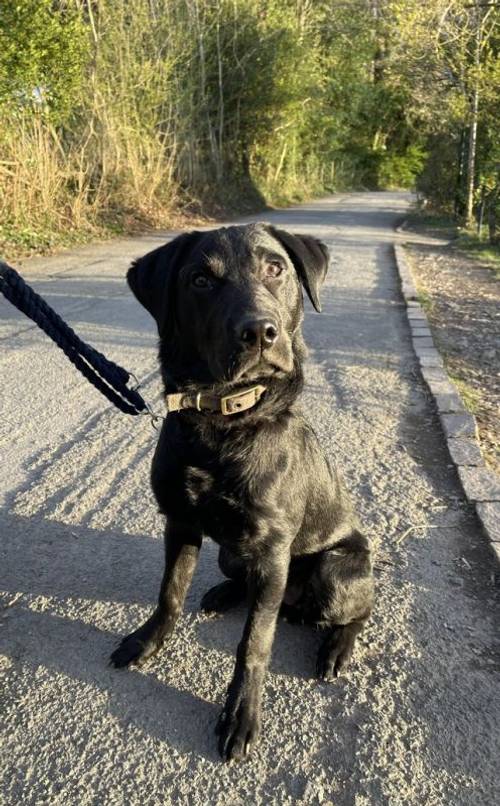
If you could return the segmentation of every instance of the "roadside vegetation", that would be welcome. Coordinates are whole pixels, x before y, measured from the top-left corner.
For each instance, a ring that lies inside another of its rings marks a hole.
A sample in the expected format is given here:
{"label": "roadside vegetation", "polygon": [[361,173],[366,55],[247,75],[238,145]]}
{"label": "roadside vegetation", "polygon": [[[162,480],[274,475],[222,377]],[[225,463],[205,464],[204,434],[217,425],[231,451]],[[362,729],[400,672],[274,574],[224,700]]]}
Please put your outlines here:
{"label": "roadside vegetation", "polygon": [[417,188],[422,203],[471,228],[479,218],[490,244],[498,243],[497,218],[500,212],[500,62],[498,57],[500,5],[467,0],[142,0],[18,0],[0,5],[0,240],[4,252],[43,250],[100,235],[171,224],[177,214],[196,215],[255,209],[342,189]]}
{"label": "roadside vegetation", "polygon": [[448,240],[453,251],[461,253],[472,261],[480,263],[481,267],[491,269],[497,279],[500,279],[500,240],[496,239],[492,242],[489,237],[488,231],[484,226],[479,230],[478,226],[468,228],[457,221],[451,214],[445,215],[438,213],[431,213],[416,209],[408,217],[405,224],[406,228],[410,230],[423,232],[429,235]]}
{"label": "roadside vegetation", "polygon": [[408,220],[408,228],[433,236],[433,240],[414,241],[406,244],[420,301],[426,312],[435,342],[444,361],[445,368],[459,392],[466,409],[475,415],[482,453],[489,467],[500,474],[500,425],[498,415],[500,408],[500,377],[498,371],[500,352],[500,323],[498,318],[500,255],[498,246],[487,245],[485,232],[480,235],[459,230],[451,218],[416,213]]}
{"label": "roadside vegetation", "polygon": [[488,242],[482,234],[480,235],[468,231],[459,233],[457,240],[457,248],[464,252],[468,257],[480,261],[482,265],[492,269],[495,273],[496,278],[500,280],[500,243],[497,241],[492,244]]}
{"label": "roadside vegetation", "polygon": [[490,264],[480,259],[468,257],[465,251],[451,243],[441,246],[413,243],[407,246],[418,291],[431,304],[425,305],[434,340],[443,358],[447,372],[457,387],[465,407],[476,417],[481,449],[488,466],[500,474],[500,427],[498,413],[500,406],[500,378],[498,372],[499,361],[498,282]]}

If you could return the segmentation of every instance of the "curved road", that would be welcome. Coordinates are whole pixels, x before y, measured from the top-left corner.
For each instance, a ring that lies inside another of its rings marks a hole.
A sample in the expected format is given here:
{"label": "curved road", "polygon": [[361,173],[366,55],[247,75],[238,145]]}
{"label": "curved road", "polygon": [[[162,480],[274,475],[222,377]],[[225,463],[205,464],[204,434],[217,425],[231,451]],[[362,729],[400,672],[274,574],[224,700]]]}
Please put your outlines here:
{"label": "curved road", "polygon": [[[218,760],[213,730],[233,664],[233,654],[242,629],[244,609],[213,619],[196,610],[202,593],[218,579],[215,546],[206,543],[183,618],[169,647],[144,669],[119,672],[107,666],[108,656],[120,636],[142,621],[155,601],[162,569],[162,526],[149,490],[148,471],[156,434],[146,419],[120,415],[71,368],[62,354],[31,324],[0,298],[0,495],[0,522],[2,775],[0,801],[5,804],[245,804],[418,805],[484,806],[500,803],[499,606],[487,543],[464,501],[413,354],[390,245],[398,237],[393,228],[409,205],[407,194],[348,194],[260,216],[281,226],[319,236],[330,246],[334,261],[323,295],[323,314],[308,311],[305,330],[310,349],[304,405],[330,457],[342,467],[376,547],[377,605],[348,675],[334,684],[318,683],[312,677],[318,634],[280,622],[266,692],[263,738],[253,757],[240,765],[224,765]],[[124,276],[129,261],[165,240],[165,232],[145,237],[92,246],[62,256],[28,262],[24,271],[33,284],[86,339],[144,380],[144,396],[160,405],[153,324],[125,287]]]}

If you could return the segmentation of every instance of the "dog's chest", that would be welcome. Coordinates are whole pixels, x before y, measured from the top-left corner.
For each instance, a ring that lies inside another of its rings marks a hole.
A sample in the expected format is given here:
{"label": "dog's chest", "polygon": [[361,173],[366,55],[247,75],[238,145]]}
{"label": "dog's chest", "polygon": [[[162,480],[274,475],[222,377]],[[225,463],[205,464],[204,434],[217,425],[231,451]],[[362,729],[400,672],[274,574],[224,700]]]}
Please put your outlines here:
{"label": "dog's chest", "polygon": [[238,553],[250,555],[270,538],[270,525],[276,523],[275,513],[275,504],[264,491],[266,479],[261,476],[250,478],[233,467],[227,465],[210,467],[187,463],[166,480],[161,490],[155,490],[162,509],[168,518],[191,524],[198,530],[221,545],[227,546]]}
{"label": "dog's chest", "polygon": [[297,469],[300,465],[295,455],[298,451],[291,451],[286,440],[275,431],[271,436],[263,432],[254,433],[252,438],[228,439],[214,443],[197,439],[186,440],[169,450],[158,451],[154,464],[152,477],[154,491],[161,509],[170,521],[189,523],[196,529],[220,544],[239,548],[242,553],[250,553],[257,547],[271,540],[281,539],[275,535],[296,533],[303,516],[304,498],[301,490],[297,495]]}
{"label": "dog's chest", "polygon": [[184,470],[184,484],[185,504],[191,515],[192,519],[198,523],[203,533],[221,544],[233,543],[256,533],[258,521],[258,503],[252,486],[244,478],[225,469],[211,470],[194,466],[187,466]]}

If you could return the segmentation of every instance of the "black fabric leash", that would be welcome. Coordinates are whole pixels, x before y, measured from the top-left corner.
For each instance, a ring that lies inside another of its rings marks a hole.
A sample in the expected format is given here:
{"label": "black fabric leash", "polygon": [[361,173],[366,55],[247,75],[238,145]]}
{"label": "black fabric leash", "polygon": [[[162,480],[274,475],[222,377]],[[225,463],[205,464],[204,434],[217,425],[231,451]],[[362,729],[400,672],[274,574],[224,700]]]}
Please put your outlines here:
{"label": "black fabric leash", "polygon": [[128,388],[127,384],[133,375],[107,358],[99,352],[81,340],[73,330],[62,319],[23,279],[19,273],[0,260],[0,291],[8,301],[31,319],[60,347],[71,362],[87,379],[96,388],[112,403],[123,412],[132,415],[146,414],[152,416],[153,425],[159,416],[154,414],[137,390]]}

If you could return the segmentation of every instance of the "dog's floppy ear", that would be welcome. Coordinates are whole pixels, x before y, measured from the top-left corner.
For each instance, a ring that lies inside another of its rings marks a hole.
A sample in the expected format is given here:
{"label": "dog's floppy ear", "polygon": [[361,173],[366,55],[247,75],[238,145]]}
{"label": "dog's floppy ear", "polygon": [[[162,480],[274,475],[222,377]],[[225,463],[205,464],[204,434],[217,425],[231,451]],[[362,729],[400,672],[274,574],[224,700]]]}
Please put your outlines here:
{"label": "dog's floppy ear", "polygon": [[325,279],[329,264],[329,253],[327,247],[319,240],[311,236],[292,234],[269,225],[268,229],[272,235],[280,242],[287,252],[310,299],[316,311],[321,312],[321,306],[319,296],[320,289]]}
{"label": "dog's floppy ear", "polygon": [[160,336],[164,330],[167,323],[169,307],[169,299],[171,295],[175,278],[183,260],[187,255],[201,233],[194,231],[179,236],[168,243],[150,252],[144,256],[134,261],[127,273],[127,282],[133,293],[138,300],[151,314],[156,320]]}

